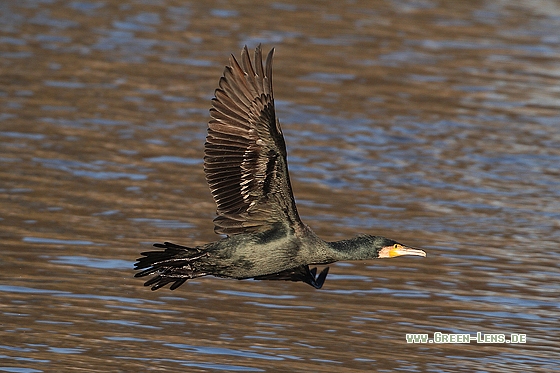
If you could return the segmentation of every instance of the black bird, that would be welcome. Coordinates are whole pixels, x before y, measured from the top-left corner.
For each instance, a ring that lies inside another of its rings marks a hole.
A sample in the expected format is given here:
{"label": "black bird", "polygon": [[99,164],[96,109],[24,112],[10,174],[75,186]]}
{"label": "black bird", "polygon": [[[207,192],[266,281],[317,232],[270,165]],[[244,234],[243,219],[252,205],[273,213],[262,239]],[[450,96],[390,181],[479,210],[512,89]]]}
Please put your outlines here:
{"label": "black bird", "polygon": [[153,245],[164,250],[143,252],[134,267],[142,272],[136,273],[135,277],[156,275],[144,284],[154,290],[171,283],[170,290],[176,289],[189,279],[209,275],[238,279],[279,280],[303,281],[318,289],[322,287],[328,272],[328,266],[317,276],[317,268],[309,269],[309,264],[326,264],[344,260],[361,260],[398,257],[403,255],[426,256],[424,251],[408,247],[385,237],[365,235],[337,242],[325,242],[300,220],[293,195],[288,172],[286,146],[279,122],[276,118],[272,85],[272,60],[274,49],[269,52],[263,69],[261,47],[257,46],[252,65],[247,46],[242,51],[240,64],[232,54],[215,92],[205,145],[204,170],[213,197],[217,205],[217,216],[214,220],[216,233],[228,236],[221,240],[192,248],[167,242]]}

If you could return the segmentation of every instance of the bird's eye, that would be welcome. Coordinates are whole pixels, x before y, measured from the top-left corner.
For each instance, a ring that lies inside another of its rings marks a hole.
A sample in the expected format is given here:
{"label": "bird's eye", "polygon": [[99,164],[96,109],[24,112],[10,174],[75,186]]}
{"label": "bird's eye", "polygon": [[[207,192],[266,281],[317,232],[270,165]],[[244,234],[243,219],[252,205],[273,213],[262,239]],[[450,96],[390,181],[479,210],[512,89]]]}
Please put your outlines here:
{"label": "bird's eye", "polygon": [[394,246],[394,249],[398,249],[399,247],[399,245],[398,244],[394,244],[393,248]]}

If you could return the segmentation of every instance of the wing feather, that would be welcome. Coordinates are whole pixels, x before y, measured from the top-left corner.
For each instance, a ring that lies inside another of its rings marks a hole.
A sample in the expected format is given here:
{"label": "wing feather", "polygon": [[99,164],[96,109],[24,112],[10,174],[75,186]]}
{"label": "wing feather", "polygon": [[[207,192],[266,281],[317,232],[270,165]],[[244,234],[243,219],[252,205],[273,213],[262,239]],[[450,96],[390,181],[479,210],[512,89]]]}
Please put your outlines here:
{"label": "wing feather", "polygon": [[215,93],[205,146],[204,169],[214,199],[217,205],[217,216],[214,220],[216,233],[229,235],[267,230],[279,222],[293,230],[302,224],[296,209],[288,174],[285,143],[279,123],[276,119],[272,86],[272,64],[273,48],[267,56],[264,68],[261,47],[257,46],[252,63],[247,47],[243,48],[240,64],[232,54],[230,64],[225,69]]}

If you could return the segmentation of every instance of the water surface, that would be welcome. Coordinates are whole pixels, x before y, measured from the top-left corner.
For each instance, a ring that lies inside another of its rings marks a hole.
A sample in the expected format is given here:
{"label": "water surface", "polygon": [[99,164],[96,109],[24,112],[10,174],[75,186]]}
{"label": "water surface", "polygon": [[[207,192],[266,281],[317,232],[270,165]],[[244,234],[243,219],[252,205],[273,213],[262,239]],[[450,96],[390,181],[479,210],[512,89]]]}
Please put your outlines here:
{"label": "water surface", "polygon": [[[236,5],[227,2],[63,1],[8,2],[0,6],[0,236],[3,256],[0,261],[0,372],[93,371],[391,372],[396,371],[456,372],[553,371],[560,366],[559,326],[560,158],[560,105],[558,83],[560,71],[560,9],[555,2],[444,2],[426,1],[248,2]],[[286,137],[293,186],[302,219],[327,241],[362,233],[381,234],[427,250],[428,257],[334,264],[322,291],[300,283],[197,279],[172,292],[167,289],[151,292],[133,277],[133,260],[153,243],[166,240],[192,246],[216,239],[211,222],[215,209],[201,167],[210,99],[230,54],[258,44],[275,49],[275,103]],[[406,344],[406,333],[526,333],[527,343]]]}

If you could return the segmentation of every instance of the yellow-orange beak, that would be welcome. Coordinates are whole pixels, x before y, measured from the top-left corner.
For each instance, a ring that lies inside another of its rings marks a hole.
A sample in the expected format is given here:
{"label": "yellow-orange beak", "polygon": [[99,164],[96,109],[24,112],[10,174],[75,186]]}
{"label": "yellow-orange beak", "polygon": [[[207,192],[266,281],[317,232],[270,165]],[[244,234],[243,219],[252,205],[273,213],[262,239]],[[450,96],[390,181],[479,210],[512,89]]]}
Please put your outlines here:
{"label": "yellow-orange beak", "polygon": [[378,258],[391,258],[408,255],[411,256],[417,256],[426,257],[427,255],[425,251],[418,249],[407,247],[399,244],[395,244],[395,245],[383,247],[379,252]]}

